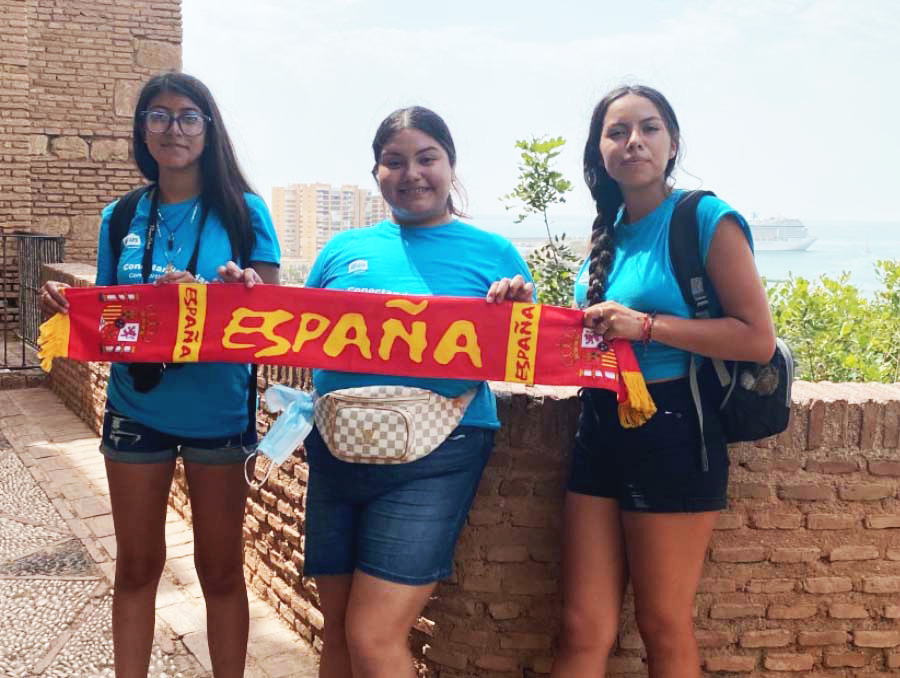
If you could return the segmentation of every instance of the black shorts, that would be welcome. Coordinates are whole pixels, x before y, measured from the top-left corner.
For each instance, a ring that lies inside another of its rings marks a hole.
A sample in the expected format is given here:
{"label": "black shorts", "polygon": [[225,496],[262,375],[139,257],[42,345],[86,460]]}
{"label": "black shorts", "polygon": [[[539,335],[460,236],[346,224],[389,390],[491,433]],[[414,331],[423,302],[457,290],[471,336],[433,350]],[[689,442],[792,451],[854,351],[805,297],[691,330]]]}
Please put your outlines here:
{"label": "black shorts", "polygon": [[619,424],[615,394],[609,390],[583,389],[580,394],[582,408],[575,443],[568,489],[576,493],[616,499],[623,510],[663,513],[698,512],[720,510],[726,507],[729,462],[726,442],[715,417],[707,417],[705,434],[709,469],[702,470],[700,429],[687,378],[649,384],[648,388],[657,408],[656,414],[644,425],[628,430]]}

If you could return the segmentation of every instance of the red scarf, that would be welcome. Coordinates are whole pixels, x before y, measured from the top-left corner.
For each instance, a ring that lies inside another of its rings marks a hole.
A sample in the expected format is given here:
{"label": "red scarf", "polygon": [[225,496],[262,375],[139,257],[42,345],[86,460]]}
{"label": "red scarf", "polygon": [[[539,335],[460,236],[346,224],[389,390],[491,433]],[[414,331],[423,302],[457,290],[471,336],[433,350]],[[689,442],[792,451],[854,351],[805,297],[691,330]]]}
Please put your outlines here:
{"label": "red scarf", "polygon": [[607,344],[582,326],[582,311],[532,303],[489,304],[481,298],[393,295],[267,285],[250,289],[237,285],[170,284],[65,289],[70,313],[56,315],[41,325],[40,350],[43,368],[48,371],[55,356],[84,361],[166,362],[210,361],[291,365],[345,371],[410,376],[504,381],[527,384],[566,385],[610,389],[618,394],[620,420],[626,426],[640,425],[656,412],[629,341],[616,339]]}

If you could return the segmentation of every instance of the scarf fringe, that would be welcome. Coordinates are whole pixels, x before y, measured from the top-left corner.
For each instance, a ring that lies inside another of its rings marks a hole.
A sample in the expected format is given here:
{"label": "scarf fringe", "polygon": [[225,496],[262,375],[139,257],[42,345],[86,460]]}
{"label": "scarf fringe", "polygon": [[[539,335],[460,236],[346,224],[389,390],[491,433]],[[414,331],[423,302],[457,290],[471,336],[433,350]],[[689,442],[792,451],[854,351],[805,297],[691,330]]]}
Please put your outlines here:
{"label": "scarf fringe", "polygon": [[656,413],[657,409],[648,390],[644,379],[640,371],[628,371],[622,370],[621,375],[627,390],[627,398],[618,405],[618,414],[621,425],[625,428],[634,428],[644,424]]}
{"label": "scarf fringe", "polygon": [[57,313],[39,326],[40,333],[38,341],[39,347],[38,355],[41,360],[41,367],[46,373],[51,371],[53,359],[58,357],[67,358],[68,354],[70,333],[70,318],[68,314]]}

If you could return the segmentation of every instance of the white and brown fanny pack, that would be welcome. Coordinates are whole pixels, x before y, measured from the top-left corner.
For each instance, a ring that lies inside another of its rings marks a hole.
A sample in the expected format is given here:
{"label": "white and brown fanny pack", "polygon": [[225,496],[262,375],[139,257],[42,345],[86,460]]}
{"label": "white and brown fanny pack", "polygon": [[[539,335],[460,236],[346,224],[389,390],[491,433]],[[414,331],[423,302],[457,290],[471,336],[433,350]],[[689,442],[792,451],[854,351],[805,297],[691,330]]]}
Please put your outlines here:
{"label": "white and brown fanny pack", "polygon": [[426,389],[406,386],[368,386],[333,391],[317,399],[314,416],[317,428],[332,454],[339,459],[348,462],[378,464],[408,463],[426,456],[439,446],[459,424],[469,404],[477,393],[477,387],[455,398],[445,397]]}

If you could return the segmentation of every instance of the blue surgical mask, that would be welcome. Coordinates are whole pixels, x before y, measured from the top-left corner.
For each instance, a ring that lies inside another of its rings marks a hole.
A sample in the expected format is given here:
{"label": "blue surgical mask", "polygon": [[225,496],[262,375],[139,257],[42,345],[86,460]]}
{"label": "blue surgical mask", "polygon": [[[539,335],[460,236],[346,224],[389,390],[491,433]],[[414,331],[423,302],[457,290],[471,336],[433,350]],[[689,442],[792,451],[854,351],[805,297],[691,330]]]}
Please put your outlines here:
{"label": "blue surgical mask", "polygon": [[264,478],[256,485],[250,480],[245,462],[245,477],[249,485],[256,487],[261,486],[265,483],[273,469],[284,463],[303,442],[313,427],[314,394],[279,384],[275,384],[267,389],[265,395],[266,409],[272,413],[281,413],[259,443],[256,452],[267,456],[271,462]]}

